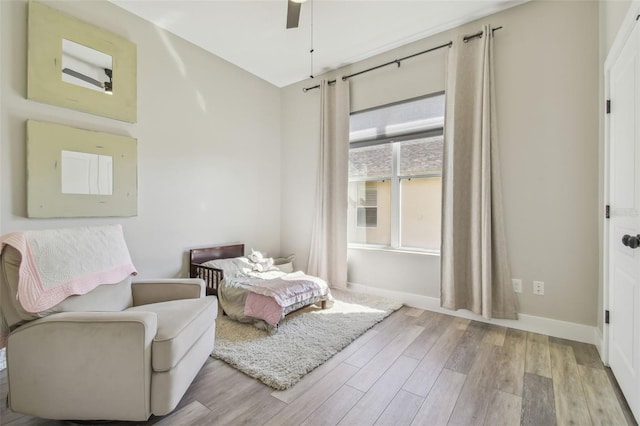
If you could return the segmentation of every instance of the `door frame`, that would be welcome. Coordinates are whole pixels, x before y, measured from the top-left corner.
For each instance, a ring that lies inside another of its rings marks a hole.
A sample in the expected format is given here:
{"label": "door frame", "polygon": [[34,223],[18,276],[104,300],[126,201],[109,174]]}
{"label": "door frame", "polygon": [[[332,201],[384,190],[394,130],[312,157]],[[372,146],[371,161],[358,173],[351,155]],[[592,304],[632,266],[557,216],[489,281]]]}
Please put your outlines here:
{"label": "door frame", "polygon": [[[602,226],[602,266],[601,270],[602,290],[602,340],[600,346],[600,355],[604,364],[609,366],[609,341],[610,337],[608,325],[604,323],[604,311],[610,309],[609,292],[609,233],[610,221],[606,218],[604,213],[605,205],[609,205],[610,199],[610,116],[604,110],[604,122],[603,177],[603,202],[600,213]],[[604,102],[610,98],[610,72],[613,65],[621,54],[624,46],[636,25],[640,25],[636,20],[640,15],[640,0],[632,0],[624,19],[604,63]]]}

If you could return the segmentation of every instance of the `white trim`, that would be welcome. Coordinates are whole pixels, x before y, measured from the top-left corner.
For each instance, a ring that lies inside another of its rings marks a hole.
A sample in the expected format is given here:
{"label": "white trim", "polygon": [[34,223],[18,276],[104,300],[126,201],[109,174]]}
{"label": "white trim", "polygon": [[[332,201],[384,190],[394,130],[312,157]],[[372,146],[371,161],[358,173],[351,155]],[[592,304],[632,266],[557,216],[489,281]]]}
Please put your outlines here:
{"label": "white trim", "polygon": [[[609,359],[609,329],[607,324],[604,324],[604,311],[609,309],[609,226],[610,222],[603,215],[602,240],[602,266],[601,270],[603,311],[602,315],[603,319],[602,330],[602,334],[596,326],[599,341],[598,350],[605,365],[608,365]],[[603,72],[604,74],[604,101],[610,99],[610,70],[613,65],[621,53],[624,46],[632,32],[636,24],[636,19],[640,12],[640,0],[633,0],[605,60]],[[605,110],[604,125],[604,141],[603,176],[604,180],[603,185],[603,200],[605,205],[610,205],[610,182],[609,177],[610,169],[609,165],[610,157],[610,129],[609,116]]]}
{"label": "white trim", "polygon": [[597,345],[597,327],[581,324],[524,314],[519,314],[519,320],[488,319],[465,310],[453,311],[440,307],[440,299],[432,297],[383,289],[348,282],[348,290],[385,297],[399,301],[408,306],[445,314],[525,331],[533,332],[566,339]]}
{"label": "white trim", "polygon": [[394,249],[388,246],[368,245],[352,243],[348,243],[348,250],[357,250],[376,251],[405,254],[419,255],[436,256],[440,256],[440,250],[434,250],[415,248],[402,248]]}
{"label": "white trim", "polygon": [[599,353],[602,360],[605,365],[608,366],[608,358],[606,362],[603,352],[604,344],[604,339],[603,335],[601,331],[598,327],[594,327],[594,344]]}
{"label": "white trim", "polygon": [[392,154],[392,172],[390,193],[391,197],[390,203],[391,235],[391,240],[390,244],[392,249],[398,249],[401,245],[401,231],[400,208],[401,196],[400,192],[401,188],[400,181],[398,178],[400,153],[399,142],[391,142]]}

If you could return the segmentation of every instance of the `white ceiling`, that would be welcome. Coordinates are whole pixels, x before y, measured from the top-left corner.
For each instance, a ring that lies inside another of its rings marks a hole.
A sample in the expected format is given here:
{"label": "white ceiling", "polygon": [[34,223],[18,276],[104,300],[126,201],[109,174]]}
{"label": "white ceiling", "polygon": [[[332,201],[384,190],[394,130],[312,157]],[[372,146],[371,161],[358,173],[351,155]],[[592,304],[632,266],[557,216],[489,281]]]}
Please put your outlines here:
{"label": "white ceiling", "polygon": [[277,86],[282,87],[308,78],[310,74],[311,12],[313,8],[314,75],[340,67],[513,6],[527,0],[310,0],[302,4],[299,29],[285,29],[287,6],[286,0],[112,0],[115,4],[187,40]]}

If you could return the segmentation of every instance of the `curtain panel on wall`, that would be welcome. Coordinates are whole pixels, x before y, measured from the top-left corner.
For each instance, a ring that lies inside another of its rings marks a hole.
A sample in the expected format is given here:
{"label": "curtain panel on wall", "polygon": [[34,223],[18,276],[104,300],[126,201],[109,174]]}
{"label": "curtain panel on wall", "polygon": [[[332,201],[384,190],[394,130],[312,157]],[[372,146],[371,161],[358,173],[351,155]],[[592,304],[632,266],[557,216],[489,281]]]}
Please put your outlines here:
{"label": "curtain panel on wall", "polygon": [[497,143],[493,67],[493,38],[491,28],[485,24],[482,37],[469,39],[465,42],[461,36],[454,45],[454,51],[450,56],[446,96],[445,135],[443,178],[442,244],[441,251],[441,306],[452,310],[467,309],[486,318],[500,318],[517,319],[516,299],[511,283],[511,276],[503,222],[499,156]]}
{"label": "curtain panel on wall", "polygon": [[348,182],[349,130],[349,82],[338,79],[332,87],[324,79],[320,84],[321,108],[320,148],[316,190],[316,205],[307,273],[323,278],[331,287],[346,288],[347,278],[347,214]]}

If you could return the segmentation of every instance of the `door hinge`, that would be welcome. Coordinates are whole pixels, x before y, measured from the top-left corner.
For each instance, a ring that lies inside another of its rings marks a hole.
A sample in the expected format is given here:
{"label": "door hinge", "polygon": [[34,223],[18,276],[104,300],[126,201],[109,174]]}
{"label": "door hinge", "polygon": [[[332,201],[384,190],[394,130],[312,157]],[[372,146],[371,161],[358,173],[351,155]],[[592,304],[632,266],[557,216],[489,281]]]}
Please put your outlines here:
{"label": "door hinge", "polygon": [[610,322],[610,314],[609,310],[605,310],[605,315],[604,322],[605,324],[609,324]]}
{"label": "door hinge", "polygon": [[605,218],[608,219],[610,218],[610,207],[611,206],[607,205],[605,207]]}
{"label": "door hinge", "polygon": [[606,101],[606,114],[610,114],[611,110],[611,100],[609,99],[607,100]]}

